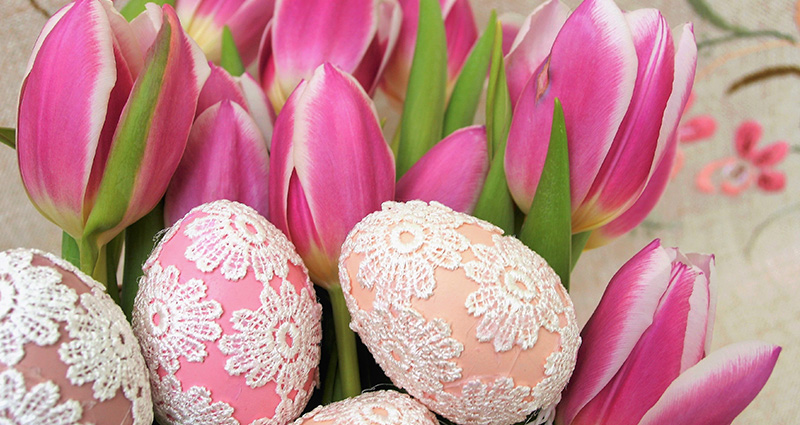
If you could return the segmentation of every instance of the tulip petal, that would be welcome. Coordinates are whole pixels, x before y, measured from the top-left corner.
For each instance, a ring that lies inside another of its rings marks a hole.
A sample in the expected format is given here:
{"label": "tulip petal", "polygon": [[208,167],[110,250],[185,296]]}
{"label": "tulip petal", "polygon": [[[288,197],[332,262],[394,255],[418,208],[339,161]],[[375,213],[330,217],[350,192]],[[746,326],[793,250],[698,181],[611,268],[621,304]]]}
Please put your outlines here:
{"label": "tulip petal", "polygon": [[448,61],[448,81],[454,83],[462,66],[467,58],[474,44],[478,37],[478,30],[470,4],[468,0],[455,0],[450,8],[444,13]]}
{"label": "tulip petal", "polygon": [[700,269],[705,277],[707,275],[708,283],[708,297],[709,301],[706,325],[704,347],[704,356],[710,354],[711,350],[711,342],[716,314],[717,294],[717,288],[715,266],[715,259],[714,255],[690,253],[685,255],[691,263]]}
{"label": "tulip petal", "polygon": [[660,242],[656,239],[625,263],[611,280],[597,308],[582,331],[582,344],[579,350],[576,368],[558,407],[563,423],[571,423],[582,409],[611,381],[623,365],[641,337],[652,323],[659,301],[667,288],[671,270],[670,257],[667,251],[661,247]]}
{"label": "tulip petal", "polygon": [[[83,229],[85,189],[89,180],[95,154],[106,120],[108,102],[116,81],[115,51],[106,12],[100,2],[78,1],[69,8],[64,8],[46,24],[44,32],[37,41],[33,58],[21,90],[17,129],[19,166],[23,182],[32,201],[43,214],[74,237],[80,237]],[[64,46],[69,46],[70,54],[63,54]]]}
{"label": "tulip petal", "polygon": [[489,163],[485,128],[481,126],[473,126],[458,130],[437,144],[427,153],[397,182],[396,193],[396,201],[403,202],[418,199],[426,202],[437,201],[457,211],[470,213],[476,204],[488,172]]}
{"label": "tulip petal", "polygon": [[258,42],[262,34],[273,15],[276,0],[245,0],[225,24],[230,28],[238,50],[241,55],[243,63],[247,65],[251,63],[255,60],[258,53]]}
{"label": "tulip petal", "polygon": [[512,12],[507,12],[500,15],[497,19],[500,21],[503,35],[502,51],[505,58],[511,51],[515,40],[527,19],[527,16]]}
{"label": "tulip petal", "polygon": [[278,0],[272,25],[272,38],[273,52],[277,77],[284,93],[290,93],[301,80],[309,78],[317,67],[324,62],[332,63],[351,74],[360,63],[377,31],[376,12],[372,0],[342,0],[334,2],[325,0],[292,1]]}
{"label": "tulip petal", "polygon": [[235,78],[222,68],[209,62],[210,72],[209,76],[204,85],[199,96],[195,115],[199,116],[211,106],[216,104],[223,100],[229,100],[234,102],[247,109],[247,103]]}
{"label": "tulip petal", "polygon": [[[670,30],[664,17],[656,9],[641,9],[625,15],[632,31],[639,62],[638,73],[632,99],[624,119],[586,197],[573,211],[573,232],[577,233],[596,228],[610,221],[632,205],[640,195],[657,164],[658,144],[663,115],[672,91],[674,75],[674,47]],[[680,98],[673,118],[677,120],[685,104]]]}
{"label": "tulip petal", "polygon": [[714,352],[677,378],[666,390],[658,401],[641,420],[640,425],[662,425],[688,423],[711,425],[729,425],[740,412],[751,402],[764,386],[773,370],[781,350],[780,347],[760,342],[751,341],[732,344]]}
{"label": "tulip petal", "polygon": [[402,21],[402,10],[396,0],[383,0],[378,3],[378,26],[377,37],[374,38],[357,69],[352,74],[361,84],[370,96],[374,93],[396,45]]}
{"label": "tulip petal", "polygon": [[267,148],[269,151],[272,134],[272,119],[270,115],[269,102],[265,94],[259,85],[250,75],[246,73],[239,77],[239,82],[246,102],[247,108],[251,116],[261,131],[262,135],[265,139]]}
{"label": "tulip petal", "polygon": [[259,129],[242,106],[229,100],[224,100],[207,109],[196,120],[192,128],[184,155],[171,181],[165,199],[165,221],[169,227],[192,209],[201,204],[221,199],[226,199],[243,203],[253,208],[263,216],[268,215],[268,202],[267,191],[269,159],[264,139]]}
{"label": "tulip petal", "polygon": [[100,182],[95,206],[88,217],[84,236],[104,244],[122,229],[151,210],[163,195],[184,151],[193,119],[200,90],[210,72],[203,54],[182,30],[174,11],[169,5],[163,8],[165,18],[141,75],[137,80],[121,116],[108,157],[108,164]]}
{"label": "tulip petal", "polygon": [[680,366],[680,373],[695,365],[706,356],[711,337],[710,333],[713,329],[713,316],[716,307],[715,292],[712,288],[711,273],[713,266],[713,255],[693,254],[684,255],[673,247],[671,251],[677,260],[685,264],[689,264],[695,269],[695,278],[691,296],[689,298],[689,310],[686,321],[686,327]]}
{"label": "tulip petal", "polygon": [[[506,72],[512,104],[514,105],[528,80],[546,59],[550,53],[555,38],[569,15],[569,8],[558,0],[548,0],[533,11],[525,20],[521,26],[506,57]],[[506,41],[504,37],[504,45]]]}
{"label": "tulip petal", "polygon": [[549,140],[554,101],[556,97],[563,103],[569,143],[571,196],[573,208],[577,207],[585,197],[609,149],[630,102],[636,78],[637,64],[636,47],[624,16],[612,0],[585,0],[567,20],[556,38],[550,57],[528,82],[518,100],[509,135],[505,162],[510,191],[522,211],[528,211],[539,179]]}

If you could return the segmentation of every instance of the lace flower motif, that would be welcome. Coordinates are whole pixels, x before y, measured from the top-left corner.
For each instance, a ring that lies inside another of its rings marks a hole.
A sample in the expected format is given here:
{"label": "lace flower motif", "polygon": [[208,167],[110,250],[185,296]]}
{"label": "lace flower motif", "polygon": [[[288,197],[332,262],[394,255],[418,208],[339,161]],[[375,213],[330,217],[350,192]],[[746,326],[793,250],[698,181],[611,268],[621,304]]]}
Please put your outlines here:
{"label": "lace flower motif", "polygon": [[352,315],[351,328],[358,333],[364,343],[370,350],[378,363],[395,384],[403,388],[414,388],[426,392],[442,391],[444,383],[460,379],[462,370],[454,361],[463,352],[463,345],[451,336],[450,326],[442,319],[427,320],[417,311],[407,308],[394,315],[386,311],[377,309],[370,312],[357,311]]}
{"label": "lace flower motif", "polygon": [[541,405],[535,401],[527,401],[531,392],[530,388],[523,386],[515,386],[513,381],[510,377],[497,378],[490,386],[478,380],[472,380],[463,385],[460,396],[444,392],[437,395],[436,399],[426,398],[421,401],[434,410],[456,423],[464,425],[502,425],[520,422]]}
{"label": "lace flower motif", "polygon": [[232,319],[233,327],[238,333],[223,336],[218,345],[223,354],[231,356],[226,362],[225,369],[231,375],[245,374],[247,386],[258,388],[273,380],[278,383],[277,393],[284,399],[293,391],[302,390],[308,380],[308,373],[319,363],[321,332],[321,307],[316,301],[309,289],[303,288],[298,295],[292,283],[283,280],[278,294],[270,285],[265,286],[260,295],[261,307],[255,311],[245,309],[234,311]]}
{"label": "lace flower motif", "polygon": [[180,381],[171,375],[166,375],[158,381],[152,383],[153,387],[158,389],[154,392],[154,403],[156,418],[162,423],[206,425],[240,425],[239,421],[232,417],[234,408],[224,402],[212,402],[210,391],[206,387],[194,386],[183,392]]}
{"label": "lace flower motif", "polygon": [[578,350],[580,346],[581,340],[578,332],[574,310],[568,314],[568,325],[563,328],[560,333],[561,339],[561,346],[560,350],[554,352],[549,355],[545,363],[545,378],[532,389],[532,395],[534,399],[538,401],[540,406],[545,407],[554,407],[561,399],[561,393],[572,375],[576,364]]}
{"label": "lace flower motif", "polygon": [[409,396],[395,391],[378,391],[365,393],[358,396],[324,406],[319,406],[293,423],[298,425],[304,421],[313,418],[316,422],[329,421],[333,425],[438,425],[435,415],[418,402]]}
{"label": "lace flower motif", "polygon": [[85,311],[80,314],[74,314],[68,317],[66,328],[72,340],[62,344],[59,349],[60,358],[68,367],[67,376],[73,385],[82,385],[92,381],[93,394],[96,399],[103,401],[113,398],[121,387],[125,397],[132,402],[134,422],[144,424],[152,421],[152,410],[146,366],[137,341],[131,330],[123,313],[108,297],[102,289],[94,287],[91,291],[80,295],[80,304]]}
{"label": "lace flower motif", "polygon": [[0,373],[0,394],[2,394],[2,401],[0,401],[0,424],[7,425],[37,425],[41,424],[56,425],[74,425],[83,415],[81,404],[74,400],[68,400],[61,404],[57,404],[60,398],[58,386],[50,381],[41,382],[27,391],[23,375],[15,369],[8,369]]}
{"label": "lace flower motif", "polygon": [[210,272],[218,268],[224,277],[231,281],[237,281],[246,275],[248,267],[252,267],[256,279],[266,286],[276,276],[286,279],[289,271],[289,262],[297,266],[304,267],[293,246],[283,234],[263,217],[250,207],[236,202],[222,200],[204,205],[199,211],[208,215],[196,218],[185,226],[184,234],[192,240],[185,252],[186,259],[195,263],[199,271]]}
{"label": "lace flower motif", "polygon": [[[382,210],[369,215],[352,229],[342,248],[341,260],[353,254],[364,254],[365,258],[360,263],[356,280],[362,287],[375,290],[374,307],[387,309],[391,307],[401,309],[409,305],[411,297],[426,299],[431,296],[436,285],[434,270],[441,267],[451,271],[461,267],[461,253],[469,248],[470,240],[456,230],[464,224],[475,224],[497,232],[502,232],[493,226],[465,214],[457,213],[445,206],[436,202],[411,201],[406,203],[385,202],[382,206]],[[340,275],[347,272],[344,268],[340,268]]]}
{"label": "lace flower motif", "polygon": [[152,373],[160,366],[170,373],[175,373],[179,368],[179,356],[184,356],[189,362],[202,362],[207,355],[204,341],[216,341],[220,336],[222,331],[220,326],[214,321],[222,315],[221,305],[215,300],[202,301],[206,297],[207,285],[201,279],[190,279],[182,284],[179,280],[180,271],[172,264],[164,270],[157,261],[148,271],[136,299],[132,323],[134,332],[139,339],[141,347]]}
{"label": "lace flower motif", "polygon": [[464,267],[467,276],[481,285],[479,289],[468,296],[465,305],[470,314],[481,318],[476,330],[477,339],[483,342],[492,341],[496,352],[509,351],[515,343],[524,349],[532,348],[536,343],[539,331],[542,327],[551,332],[560,331],[559,315],[567,310],[556,289],[560,284],[558,277],[542,258],[513,237],[493,235],[494,246],[478,244],[473,245],[472,250],[477,259],[466,263]]}
{"label": "lace flower motif", "polygon": [[74,290],[60,283],[62,276],[56,269],[44,266],[35,266],[31,264],[34,252],[30,250],[14,250],[0,253],[0,362],[10,366],[17,364],[24,356],[24,344],[32,342],[40,346],[55,344],[60,336],[58,321],[65,321],[74,309],[78,297]]}

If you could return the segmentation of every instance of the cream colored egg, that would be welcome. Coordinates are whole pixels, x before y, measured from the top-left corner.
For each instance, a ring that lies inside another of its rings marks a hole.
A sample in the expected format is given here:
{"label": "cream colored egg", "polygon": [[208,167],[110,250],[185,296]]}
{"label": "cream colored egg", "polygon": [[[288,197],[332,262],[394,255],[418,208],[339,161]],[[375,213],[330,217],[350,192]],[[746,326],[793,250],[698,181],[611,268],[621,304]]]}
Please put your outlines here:
{"label": "cream colored egg", "polygon": [[292,425],[439,425],[435,415],[417,401],[405,394],[394,391],[376,391],[361,394],[361,395],[323,406],[319,406],[296,421]]}
{"label": "cream colored egg", "polygon": [[123,313],[107,294],[102,286],[65,261],[50,254],[31,249],[16,249],[0,253],[0,423],[62,425],[83,423],[150,425],[153,418],[152,405],[146,367],[139,346]]}
{"label": "cream colored egg", "polygon": [[386,202],[381,211],[369,215],[352,230],[343,247],[340,259],[340,279],[352,320],[351,324],[391,380],[434,411],[460,424],[510,424],[521,421],[538,408],[544,416],[551,412],[574,369],[580,339],[573,306],[557,275],[541,257],[491,224],[452,210],[436,202],[413,201],[406,203]]}
{"label": "cream colored egg", "polygon": [[161,424],[203,424],[226,425],[251,424],[286,424],[299,416],[309,399],[317,380],[321,334],[321,309],[304,266],[294,247],[282,233],[250,207],[230,201],[217,201],[195,208],[169,230],[149,258],[135,303],[133,317],[134,330],[141,343],[150,373],[156,416]]}

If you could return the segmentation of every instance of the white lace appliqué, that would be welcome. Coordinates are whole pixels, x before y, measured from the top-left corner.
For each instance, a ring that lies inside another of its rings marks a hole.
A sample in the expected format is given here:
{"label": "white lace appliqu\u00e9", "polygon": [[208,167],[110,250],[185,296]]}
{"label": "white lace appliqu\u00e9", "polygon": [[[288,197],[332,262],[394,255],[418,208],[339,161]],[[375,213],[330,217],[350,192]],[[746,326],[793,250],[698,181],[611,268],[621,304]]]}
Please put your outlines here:
{"label": "white lace appliqu\u00e9", "polygon": [[190,387],[187,391],[183,391],[180,383],[173,375],[168,375],[151,383],[155,389],[153,402],[157,419],[162,423],[205,425],[240,425],[239,421],[232,417],[234,408],[223,402],[212,402],[210,391],[204,387],[196,386]]}
{"label": "white lace appliqu\u00e9", "polygon": [[214,321],[222,316],[222,309],[220,303],[214,300],[205,300],[207,289],[205,282],[199,279],[189,279],[181,284],[179,278],[180,272],[176,267],[171,265],[164,270],[157,261],[148,271],[147,278],[143,280],[136,298],[132,322],[134,331],[139,339],[142,350],[148,360],[148,366],[153,374],[160,365],[169,373],[174,373],[180,368],[179,357],[184,356],[188,362],[202,362],[207,355],[205,341],[216,341],[222,334],[221,326]]}
{"label": "white lace appliqu\u00e9", "polygon": [[[456,229],[465,224],[476,224],[494,231],[498,228],[464,214],[457,214],[444,205],[434,202],[429,206],[421,201],[412,201],[405,204],[390,202],[383,203],[383,211],[366,216],[351,232],[342,248],[341,259],[354,254],[366,255],[358,268],[357,281],[365,288],[375,290],[374,306],[386,309],[390,306],[399,309],[407,307],[412,297],[427,299],[432,295],[435,285],[434,270],[440,267],[451,271],[460,267],[462,258],[460,254],[469,248],[471,242]],[[419,213],[424,208],[424,214]]]}
{"label": "white lace appliqu\u00e9", "polygon": [[539,406],[536,401],[525,401],[531,392],[530,388],[523,386],[516,386],[511,378],[497,378],[491,385],[487,385],[479,380],[472,380],[463,385],[460,396],[445,393],[436,400],[425,399],[424,401],[429,407],[457,423],[464,425],[501,425],[510,424],[522,421]]}
{"label": "white lace appliqu\u00e9", "polygon": [[347,399],[324,406],[319,406],[293,423],[299,425],[306,420],[313,419],[317,422],[328,421],[333,425],[438,425],[436,417],[425,407],[407,395],[393,391],[376,391],[362,394],[356,397]]}
{"label": "white lace appliqu\u00e9", "polygon": [[62,361],[69,366],[67,376],[74,385],[82,385],[91,381],[94,397],[101,401],[112,399],[120,388],[126,398],[132,402],[135,423],[146,423],[148,417],[152,419],[152,409],[150,399],[150,390],[147,379],[147,370],[137,341],[131,330],[123,313],[100,288],[93,287],[91,291],[80,295],[80,304],[83,308],[83,314],[74,314],[67,318],[66,328],[72,340],[61,345],[59,349],[59,354]]}
{"label": "white lace appliqu\u00e9", "polygon": [[194,209],[207,215],[195,219],[185,226],[184,234],[193,241],[185,251],[185,259],[194,262],[200,271],[210,272],[218,268],[224,277],[231,281],[238,281],[246,275],[248,267],[252,267],[256,279],[266,285],[276,276],[286,278],[289,271],[289,263],[302,267],[302,261],[296,253],[294,247],[282,233],[254,210],[246,205],[230,201],[216,201]]}
{"label": "white lace appliqu\u00e9", "polygon": [[50,345],[57,342],[60,335],[58,322],[64,321],[71,313],[78,298],[74,290],[61,284],[61,275],[54,269],[50,267],[32,265],[33,252],[26,250],[15,250],[0,253],[0,362],[12,367],[24,357],[24,344],[32,342],[40,346]]}
{"label": "white lace appliqu\u00e9", "polygon": [[60,404],[57,404],[60,398],[58,386],[50,381],[41,382],[27,391],[23,375],[15,369],[8,369],[0,373],[0,394],[2,398],[0,402],[0,424],[7,425],[37,425],[41,424],[56,425],[76,425],[83,413],[80,403],[74,400],[67,400]]}

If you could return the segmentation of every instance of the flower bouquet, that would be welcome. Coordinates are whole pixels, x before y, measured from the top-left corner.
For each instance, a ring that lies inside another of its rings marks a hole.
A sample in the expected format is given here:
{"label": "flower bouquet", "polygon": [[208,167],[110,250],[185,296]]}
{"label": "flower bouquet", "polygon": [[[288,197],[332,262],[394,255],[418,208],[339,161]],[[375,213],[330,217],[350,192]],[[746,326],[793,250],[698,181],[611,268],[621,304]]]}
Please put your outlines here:
{"label": "flower bouquet", "polygon": [[[623,12],[610,0],[584,0],[573,12],[557,0],[547,0],[525,18],[498,19],[494,13],[480,32],[468,0],[208,0],[142,1],[75,0],[48,20],[34,47],[21,90],[16,129],[2,129],[1,139],[17,151],[22,181],[35,208],[64,230],[61,257],[28,248],[0,252],[0,419],[16,424],[126,423],[209,424],[728,424],[753,400],[771,374],[781,347],[748,341],[710,352],[716,302],[713,255],[685,254],[654,240],[619,269],[581,332],[569,294],[570,273],[584,250],[599,248],[641,223],[665,191],[676,155],[679,123],[693,85],[697,51],[691,24],[672,29],[657,9]],[[373,100],[377,94],[391,104],[379,111]]]}

